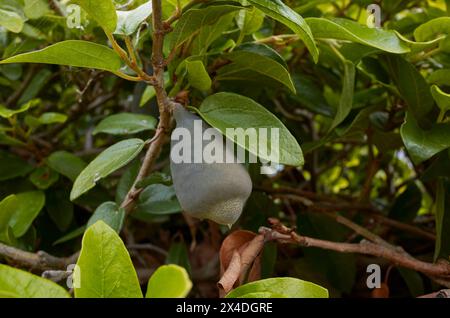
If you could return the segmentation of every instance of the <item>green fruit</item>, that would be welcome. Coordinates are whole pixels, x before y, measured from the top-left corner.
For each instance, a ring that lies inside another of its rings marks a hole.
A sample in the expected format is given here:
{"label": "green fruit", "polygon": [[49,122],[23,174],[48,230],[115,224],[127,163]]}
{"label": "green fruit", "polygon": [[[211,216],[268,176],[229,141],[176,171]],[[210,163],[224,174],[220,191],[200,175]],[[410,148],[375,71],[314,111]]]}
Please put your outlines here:
{"label": "green fruit", "polygon": [[[209,219],[217,223],[230,226],[235,223],[240,216],[244,206],[252,190],[252,182],[247,170],[234,159],[234,163],[221,163],[208,161],[201,156],[201,160],[194,163],[195,154],[200,155],[207,144],[222,149],[224,158],[235,158],[233,149],[228,149],[222,135],[215,130],[217,138],[205,141],[202,136],[206,129],[211,128],[197,116],[189,112],[181,105],[177,104],[174,108],[174,117],[178,127],[172,134],[171,170],[175,191],[181,206],[185,212],[194,217],[202,219]],[[175,150],[179,150],[180,143],[187,145],[190,150],[190,161],[186,162],[173,161]],[[189,140],[182,138],[177,134],[182,130],[189,133]],[[202,121],[202,130],[195,129],[194,121]],[[198,143],[203,146],[199,150]]]}

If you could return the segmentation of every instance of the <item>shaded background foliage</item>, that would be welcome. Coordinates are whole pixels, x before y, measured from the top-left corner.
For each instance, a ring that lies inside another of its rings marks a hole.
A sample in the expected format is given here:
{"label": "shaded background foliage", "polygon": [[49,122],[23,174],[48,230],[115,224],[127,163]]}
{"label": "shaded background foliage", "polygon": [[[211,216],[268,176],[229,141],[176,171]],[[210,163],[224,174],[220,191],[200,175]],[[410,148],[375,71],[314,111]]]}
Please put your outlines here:
{"label": "shaded background foliage", "polygon": [[[182,41],[177,27],[166,37],[164,53],[171,58],[165,75],[168,94],[178,101],[199,108],[205,98],[219,92],[231,92],[252,98],[278,117],[302,147],[305,164],[301,167],[283,165],[274,176],[259,175],[259,165],[249,165],[254,190],[239,221],[233,228],[254,231],[267,224],[268,217],[275,217],[304,235],[337,242],[360,242],[362,237],[338,222],[335,215],[342,215],[395,245],[401,246],[415,257],[432,262],[440,258],[449,260],[450,248],[450,150],[450,126],[447,115],[450,105],[450,62],[448,1],[375,1],[381,7],[381,30],[364,27],[369,16],[365,8],[374,1],[311,1],[293,0],[283,2],[304,17],[311,30],[320,55],[316,64],[313,45],[292,32],[292,22],[268,18],[254,0],[240,4],[257,6],[244,11],[236,1],[214,1],[194,3],[193,10],[217,10]],[[44,250],[54,255],[67,256],[79,250],[84,229],[102,219],[120,234],[128,247],[142,285],[147,282],[149,273],[161,264],[172,263],[186,267],[193,281],[192,297],[218,296],[216,284],[219,278],[219,247],[230,230],[209,222],[200,222],[183,214],[172,187],[168,163],[169,147],[165,146],[149,178],[140,186],[144,189],[133,212],[127,218],[120,206],[138,174],[142,154],[104,179],[96,178],[98,185],[71,202],[70,193],[77,175],[102,151],[129,136],[146,140],[154,133],[158,117],[154,89],[144,83],[134,83],[100,70],[41,64],[2,64],[0,71],[0,242],[27,251]],[[367,264],[379,263],[392,297],[418,296],[438,289],[439,285],[422,274],[405,268],[390,268],[395,265],[380,259],[317,249],[271,243],[266,245],[261,258],[261,278],[289,276],[312,281],[329,289],[331,296],[369,297],[372,293],[365,285]],[[98,24],[81,10],[81,28],[67,28],[66,1],[41,1],[3,0],[0,4],[0,52],[2,60],[65,40],[86,40],[106,45],[108,41]],[[143,69],[151,73],[152,24],[144,22],[115,32],[130,35]],[[176,1],[163,1],[163,18],[169,18],[176,9]],[[21,204],[8,216],[8,197],[14,193]],[[195,21],[195,14],[187,10],[183,15],[193,14],[178,24]],[[137,0],[123,10],[136,8],[146,2]],[[21,266],[5,257],[1,262]],[[123,68],[123,73],[132,76],[131,68]],[[237,126],[240,115],[237,111],[235,121]]]}

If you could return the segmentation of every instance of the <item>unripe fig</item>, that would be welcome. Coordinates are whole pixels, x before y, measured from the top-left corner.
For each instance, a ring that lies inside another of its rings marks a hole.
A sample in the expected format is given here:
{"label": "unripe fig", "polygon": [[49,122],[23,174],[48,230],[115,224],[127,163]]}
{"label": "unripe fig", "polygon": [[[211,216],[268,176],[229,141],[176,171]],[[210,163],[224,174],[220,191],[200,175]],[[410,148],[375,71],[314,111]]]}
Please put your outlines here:
{"label": "unripe fig", "polygon": [[[209,219],[217,223],[230,226],[235,223],[240,216],[244,206],[252,190],[252,182],[246,169],[236,161],[232,147],[227,147],[223,136],[214,129],[216,138],[205,140],[202,136],[208,128],[209,133],[212,128],[199,117],[189,112],[181,104],[176,104],[173,111],[177,129],[172,133],[171,150],[171,171],[175,192],[181,206],[185,212],[194,217],[201,219]],[[213,146],[223,151],[223,158],[234,158],[234,163],[228,163],[230,160],[213,162],[203,157],[202,149]],[[183,151],[188,150],[190,160],[178,161],[174,159],[175,152],[180,150],[180,145],[184,146]],[[184,131],[190,133],[182,137],[178,135]],[[201,129],[199,129],[199,123],[201,123]],[[188,141],[185,136],[189,136]]]}

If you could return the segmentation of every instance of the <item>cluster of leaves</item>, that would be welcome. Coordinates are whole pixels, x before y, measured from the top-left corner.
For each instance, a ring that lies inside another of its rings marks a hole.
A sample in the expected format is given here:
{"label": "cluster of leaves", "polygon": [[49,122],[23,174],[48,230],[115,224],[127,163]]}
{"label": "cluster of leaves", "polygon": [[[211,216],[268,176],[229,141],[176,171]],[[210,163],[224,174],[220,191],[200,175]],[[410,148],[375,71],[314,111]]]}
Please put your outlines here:
{"label": "cluster of leaves", "polygon": [[[296,225],[302,234],[335,241],[360,240],[320,211],[342,212],[381,235],[433,260],[450,257],[450,165],[450,123],[446,115],[450,107],[450,46],[450,2],[442,0],[380,0],[382,28],[367,28],[369,1],[240,0],[178,1],[163,1],[163,19],[176,19],[165,37],[164,54],[168,60],[164,81],[169,97],[186,102],[208,123],[226,135],[226,128],[280,128],[280,168],[275,177],[260,176],[258,165],[248,165],[256,190],[252,195],[237,227],[255,231],[271,216]],[[213,285],[217,280],[217,247],[227,230],[204,224],[187,226],[173,189],[168,164],[168,148],[164,149],[152,174],[136,186],[142,190],[135,209],[127,216],[122,204],[138,173],[144,148],[158,122],[154,87],[147,85],[139,71],[151,73],[152,1],[135,0],[125,9],[117,10],[112,0],[72,1],[83,9],[77,11],[68,1],[24,0],[4,0],[0,6],[0,216],[0,242],[28,251],[41,249],[65,256],[82,248],[79,261],[81,288],[75,288],[75,296],[142,296],[137,277],[125,247],[115,232],[122,233],[129,244],[150,242],[169,251],[157,254],[146,251],[134,254],[136,266],[147,267],[166,263],[179,264],[200,281],[201,271]],[[363,278],[355,256],[315,250],[283,247],[277,258],[277,246],[267,245],[262,256],[261,278],[285,275],[306,279],[327,287],[333,295],[357,294],[357,280]],[[327,296],[321,288],[313,284],[311,293],[283,294],[289,284],[294,291],[309,290],[303,281],[287,279],[265,280],[238,288],[230,295],[285,296]],[[21,285],[5,278],[17,277],[17,281],[50,284],[32,275],[0,265],[0,293],[7,295],[37,295],[13,289]],[[412,271],[400,269],[399,295],[419,294],[431,286],[429,280]],[[373,223],[372,213],[394,222],[418,223],[422,231],[435,231],[436,243],[390,228],[388,223]],[[263,160],[272,158],[245,141],[240,145]],[[151,279],[147,295],[152,294],[152,281],[165,281],[178,275],[164,273]],[[194,285],[194,295],[212,296],[207,287]],[[313,195],[296,197],[282,191],[288,187]],[[51,285],[46,296],[67,294],[58,287]],[[171,296],[184,296],[191,287],[187,284]],[[358,205],[370,206],[371,212],[353,213]],[[130,62],[120,45],[129,49]],[[178,4],[182,7],[181,16],[175,15]],[[188,239],[193,243],[189,252],[186,245]],[[106,257],[98,263],[98,254]]]}

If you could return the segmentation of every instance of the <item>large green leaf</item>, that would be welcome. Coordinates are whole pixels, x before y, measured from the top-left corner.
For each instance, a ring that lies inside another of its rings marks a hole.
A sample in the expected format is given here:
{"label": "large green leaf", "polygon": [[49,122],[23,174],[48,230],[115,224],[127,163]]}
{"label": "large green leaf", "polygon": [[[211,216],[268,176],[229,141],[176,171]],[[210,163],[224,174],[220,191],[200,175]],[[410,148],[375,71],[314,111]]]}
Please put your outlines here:
{"label": "large green leaf", "polygon": [[115,6],[113,0],[72,0],[72,2],[77,4],[85,10],[91,18],[92,17],[107,33],[112,33],[116,30],[117,22],[117,16]]}
{"label": "large green leaf", "polygon": [[170,47],[177,47],[183,43],[205,26],[210,25],[214,23],[220,18],[228,13],[242,9],[242,6],[232,5],[212,5],[205,8],[199,9],[191,9],[184,13],[180,19],[175,26],[170,39]]}
{"label": "large green leaf", "polygon": [[335,19],[315,18],[307,18],[306,21],[310,27],[315,38],[320,38],[335,39],[349,41],[380,49],[380,50],[392,53],[401,54],[408,53],[410,50],[407,44],[402,41],[396,34],[395,32],[376,28],[370,28],[353,21],[347,19],[333,18]]}
{"label": "large green leaf", "polygon": [[430,84],[432,84],[450,86],[450,69],[439,69],[431,73],[427,79]]}
{"label": "large green leaf", "polygon": [[187,296],[192,287],[192,283],[187,272],[184,268],[177,265],[164,265],[159,267],[153,274],[150,278],[147,287],[146,298],[183,298]]}
{"label": "large green leaf", "polygon": [[450,181],[446,179],[441,179],[438,183],[436,198],[435,208],[436,216],[436,231],[435,260],[442,258],[448,261],[450,254],[450,233],[448,230],[450,227]]}
{"label": "large green leaf", "polygon": [[405,123],[401,126],[401,135],[404,143],[413,161],[418,164],[430,158],[436,154],[450,147],[450,123],[436,124],[431,127],[431,129],[427,130],[422,129],[418,124],[417,120],[411,114],[407,114]]}
{"label": "large green leaf", "polygon": [[7,10],[0,8],[0,26],[2,26],[8,30],[15,33],[20,33],[22,30],[26,19],[22,16],[16,12],[14,11]]}
{"label": "large green leaf", "polygon": [[78,176],[81,172],[87,165],[82,159],[68,152],[64,151],[56,151],[50,155],[47,159],[47,163],[49,167],[73,181],[75,181]]}
{"label": "large green leaf", "polygon": [[285,63],[281,56],[275,51],[266,45],[244,44],[235,49],[233,52],[224,55],[224,57],[232,61],[233,63],[226,65],[220,69],[216,78],[218,81],[222,80],[252,81],[256,82],[261,81],[261,76],[266,77],[271,81],[275,81],[280,83],[295,93],[295,88]]}
{"label": "large green leaf", "polygon": [[438,86],[434,85],[433,85],[431,89],[432,95],[438,106],[441,110],[444,113],[450,110],[450,94],[448,94],[442,91]]}
{"label": "large green leaf", "polygon": [[37,216],[44,206],[45,202],[45,196],[44,192],[40,191],[34,191],[30,192],[26,192],[15,195],[18,202],[17,208],[10,220],[9,224],[13,231],[14,237],[21,237],[27,232],[34,220]]}
{"label": "large green leaf", "polygon": [[117,26],[114,34],[123,35],[129,35],[133,34],[144,21],[151,15],[152,11],[152,3],[153,2],[149,1],[132,10],[128,11],[117,11],[117,18],[118,16]]}
{"label": "large green leaf", "polygon": [[281,297],[292,298],[328,298],[328,293],[327,289],[313,283],[294,278],[286,277],[281,278],[273,278],[261,280],[246,284],[235,289],[228,294],[225,298],[244,298],[251,294],[260,293],[265,293],[259,295],[268,298],[277,298]]}
{"label": "large green leaf", "polygon": [[34,63],[53,64],[77,67],[91,68],[109,71],[113,73],[118,72],[122,64],[120,57],[111,49],[105,46],[91,42],[76,40],[69,40],[67,41],[63,41],[47,47],[41,50],[20,54],[0,61],[0,64],[19,63]]}
{"label": "large green leaf", "polygon": [[[217,93],[206,98],[201,105],[198,111],[202,118],[213,127],[219,130],[228,138],[247,150],[254,155],[271,162],[295,166],[299,166],[304,163],[303,154],[301,149],[296,139],[276,116],[271,113],[265,108],[253,100],[243,96],[232,93]],[[233,134],[229,130],[227,136],[227,128],[242,128],[245,132],[248,129],[255,129],[259,142],[251,143]],[[278,129],[279,137],[272,146],[271,133],[271,129]],[[266,137],[261,133],[260,128],[265,128],[267,131]]]}
{"label": "large green leaf", "polygon": [[37,19],[42,17],[49,12],[49,6],[47,1],[43,0],[24,0],[24,12],[29,19]]}
{"label": "large green leaf", "polygon": [[280,22],[284,24],[298,35],[303,40],[305,44],[312,56],[315,62],[319,61],[318,60],[319,52],[316,45],[314,41],[313,35],[307,23],[300,15],[286,5],[280,0],[248,0],[248,2],[255,6],[267,15]]}
{"label": "large green leaf", "polygon": [[13,194],[6,197],[1,201],[0,202],[0,241],[7,241],[9,226],[9,223],[13,214],[14,214],[17,209],[19,202],[17,199],[16,195]]}
{"label": "large green leaf", "polygon": [[8,152],[0,151],[0,181],[12,179],[17,177],[24,176],[33,170],[32,166],[22,159]]}
{"label": "large green leaf", "polygon": [[252,34],[260,29],[264,21],[264,17],[265,17],[264,13],[255,7],[250,10],[241,10],[238,15],[236,21],[238,26],[243,34],[246,35]]}
{"label": "large green leaf", "polygon": [[388,55],[385,60],[388,66],[391,77],[396,85],[402,97],[408,105],[409,109],[414,115],[418,119],[429,113],[434,106],[433,100],[428,83],[416,68],[402,57],[394,55]]}
{"label": "large green leaf", "polygon": [[102,221],[98,221],[86,230],[82,242],[82,247],[73,278],[79,284],[74,290],[76,298],[142,298],[142,294],[136,272],[134,268],[129,254],[122,241],[115,231]]}
{"label": "large green leaf", "polygon": [[86,192],[95,186],[98,181],[124,166],[136,157],[140,153],[144,146],[144,141],[137,139],[128,139],[115,144],[109,147],[99,155],[82,171],[75,181],[71,193],[70,197],[72,201],[79,197]]}
{"label": "large green leaf", "polygon": [[20,298],[70,298],[69,293],[62,287],[51,281],[32,274],[25,271],[14,268],[1,264],[0,265],[0,295],[8,294],[13,297]]}
{"label": "large green leaf", "polygon": [[417,41],[428,41],[436,38],[441,35],[446,35],[450,34],[450,17],[441,17],[429,21],[425,23],[420,25],[414,32],[414,36]]}
{"label": "large green leaf", "polygon": [[142,114],[124,113],[119,114],[111,115],[101,121],[96,127],[93,132],[94,135],[100,133],[104,133],[116,135],[121,135],[134,134],[143,131],[150,130],[154,130],[157,121],[154,117]]}
{"label": "large green leaf", "polygon": [[87,224],[87,228],[93,225],[100,220],[104,222],[118,233],[119,233],[122,228],[125,216],[125,212],[123,208],[119,207],[117,203],[113,202],[105,202],[96,209],[94,213],[90,218]]}

